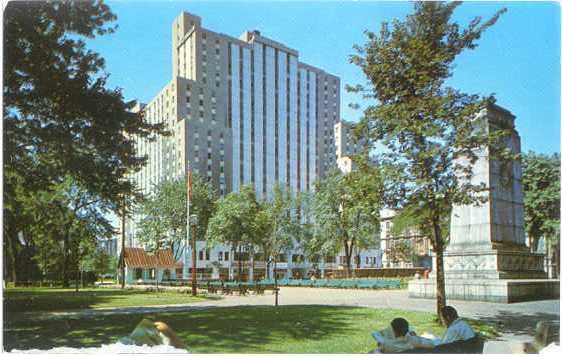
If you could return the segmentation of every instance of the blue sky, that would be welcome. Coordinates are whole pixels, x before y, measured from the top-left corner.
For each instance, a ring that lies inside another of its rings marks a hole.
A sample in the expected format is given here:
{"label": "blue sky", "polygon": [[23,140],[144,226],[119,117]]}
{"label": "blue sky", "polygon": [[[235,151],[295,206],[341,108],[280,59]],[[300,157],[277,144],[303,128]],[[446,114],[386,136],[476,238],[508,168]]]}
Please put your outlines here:
{"label": "blue sky", "polygon": [[[358,68],[349,63],[349,55],[353,53],[352,44],[364,44],[364,30],[379,31],[381,22],[404,17],[412,11],[412,3],[400,1],[227,1],[163,1],[108,1],[109,6],[118,17],[119,30],[115,33],[90,41],[89,45],[106,59],[106,71],[111,74],[109,86],[122,88],[126,99],[138,99],[147,103],[171,78],[171,22],[183,10],[199,15],[205,28],[238,37],[243,31],[257,29],[264,35],[298,50],[302,61],[322,68],[340,77],[342,83],[342,118],[357,121],[361,113],[348,108],[349,103],[358,100],[343,90],[345,84],[364,83],[364,77]],[[465,25],[476,15],[487,19],[504,6],[509,10],[483,36],[476,50],[463,53],[456,62],[455,73],[449,84],[468,93],[489,94],[495,92],[498,104],[511,111],[516,117],[516,126],[522,139],[522,150],[547,153],[560,152],[560,5],[555,2],[466,2],[456,11],[454,19]]]}

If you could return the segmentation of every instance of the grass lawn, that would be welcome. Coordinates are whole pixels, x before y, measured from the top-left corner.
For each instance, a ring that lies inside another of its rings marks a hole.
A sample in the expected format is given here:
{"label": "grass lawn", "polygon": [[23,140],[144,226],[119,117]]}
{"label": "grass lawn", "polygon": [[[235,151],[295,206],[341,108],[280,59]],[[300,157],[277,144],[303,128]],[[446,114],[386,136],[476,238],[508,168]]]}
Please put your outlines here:
{"label": "grass lawn", "polygon": [[[41,321],[21,321],[14,320],[4,321],[4,347],[8,350],[15,349],[46,349],[59,346],[92,347],[117,341],[120,337],[128,335],[143,317],[148,317],[168,323],[184,341],[192,353],[364,353],[376,348],[376,343],[369,333],[388,326],[391,320],[398,316],[406,317],[420,334],[426,331],[442,336],[444,329],[435,323],[434,314],[385,309],[373,309],[356,307],[322,306],[247,306],[215,308],[177,313],[165,313],[146,315],[108,316],[101,318],[90,318]],[[478,325],[476,330],[488,332],[494,329],[489,326]]]}
{"label": "grass lawn", "polygon": [[205,300],[205,297],[193,297],[189,294],[185,294],[176,292],[148,292],[141,290],[130,290],[98,288],[80,289],[78,293],[72,288],[67,289],[57,288],[8,288],[4,290],[4,306],[8,312],[37,311],[56,311],[80,309],[120,307],[164,305],[171,304],[183,304],[196,302]]}

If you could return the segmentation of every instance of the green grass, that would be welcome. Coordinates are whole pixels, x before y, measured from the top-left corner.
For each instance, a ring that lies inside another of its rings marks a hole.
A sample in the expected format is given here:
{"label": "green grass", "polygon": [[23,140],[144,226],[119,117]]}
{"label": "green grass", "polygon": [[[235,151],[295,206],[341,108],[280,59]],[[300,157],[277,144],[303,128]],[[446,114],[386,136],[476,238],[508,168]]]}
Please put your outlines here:
{"label": "green grass", "polygon": [[[435,323],[435,315],[430,313],[414,312],[386,309],[373,309],[356,307],[326,306],[281,306],[276,308],[272,306],[236,307],[213,308],[188,312],[152,314],[148,316],[155,320],[160,320],[169,324],[185,342],[191,352],[196,353],[365,353],[375,348],[376,344],[370,333],[388,326],[392,319],[399,316],[405,317],[417,330],[419,334],[427,331],[442,336],[444,329]],[[132,315],[124,316],[117,315],[102,317],[43,321],[31,320],[9,320],[4,322],[4,337],[6,350],[35,348],[44,349],[63,346],[90,347],[113,342],[130,333],[138,322],[147,315]],[[478,324],[477,330],[494,328]]]}
{"label": "green grass", "polygon": [[73,289],[51,288],[9,288],[4,290],[4,306],[8,312],[37,311],[55,311],[119,307],[166,305],[191,303],[205,300],[207,297],[193,297],[188,294],[181,294],[177,292],[148,292],[141,290],[129,290],[102,288],[96,288],[82,289],[77,292]]}

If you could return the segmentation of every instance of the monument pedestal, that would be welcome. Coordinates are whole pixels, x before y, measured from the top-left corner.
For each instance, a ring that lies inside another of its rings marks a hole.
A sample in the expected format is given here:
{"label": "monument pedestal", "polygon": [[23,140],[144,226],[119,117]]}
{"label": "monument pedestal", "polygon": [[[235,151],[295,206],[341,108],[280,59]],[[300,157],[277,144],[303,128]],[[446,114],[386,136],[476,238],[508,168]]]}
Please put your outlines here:
{"label": "monument pedestal", "polygon": [[[559,298],[560,280],[528,279],[454,279],[446,278],[445,284],[446,296],[449,299],[495,302],[500,303],[509,303],[545,299],[552,299]],[[436,298],[436,284],[434,278],[422,280],[414,280],[409,283],[408,287],[409,297],[414,298],[425,298],[432,299]]]}
{"label": "monument pedestal", "polygon": [[[506,303],[529,300],[554,298],[559,297],[560,280],[548,280],[544,267],[544,255],[532,253],[525,244],[523,205],[522,176],[520,161],[501,162],[492,155],[486,146],[475,152],[478,158],[472,164],[468,159],[459,158],[457,163],[461,165],[471,165],[470,183],[476,186],[482,184],[488,187],[486,202],[476,205],[455,205],[452,210],[451,219],[450,241],[444,253],[444,264],[446,297],[452,299],[474,300]],[[514,127],[514,117],[509,111],[493,105],[482,112],[476,119],[488,133],[500,129],[509,131],[504,143],[514,154],[520,153],[520,139]],[[412,280],[408,287],[410,298],[436,298],[435,272],[427,280]],[[434,257],[433,265],[435,270],[436,261]],[[459,177],[461,181],[467,178]]]}
{"label": "monument pedestal", "polygon": [[[505,250],[488,249],[477,251],[465,251],[445,252],[444,258],[446,298],[450,299],[509,303],[543,299],[559,298],[560,280],[547,280],[543,267],[543,255],[531,253],[527,249],[513,247],[513,249]],[[430,278],[411,281],[408,286],[409,298],[436,298],[436,285],[435,274],[431,273]]]}

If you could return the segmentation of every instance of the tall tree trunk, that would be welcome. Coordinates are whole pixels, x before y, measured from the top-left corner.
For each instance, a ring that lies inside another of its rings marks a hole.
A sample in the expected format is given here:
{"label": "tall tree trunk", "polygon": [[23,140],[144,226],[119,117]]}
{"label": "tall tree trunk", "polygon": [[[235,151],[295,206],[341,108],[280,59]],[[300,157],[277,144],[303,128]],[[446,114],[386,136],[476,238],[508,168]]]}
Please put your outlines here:
{"label": "tall tree trunk", "polygon": [[277,255],[274,259],[273,264],[274,282],[275,301],[275,305],[277,308],[278,304],[278,299],[279,291],[277,277]]}
{"label": "tall tree trunk", "polygon": [[554,262],[554,278],[560,278],[560,241],[558,241],[553,247],[552,255],[552,259]]}
{"label": "tall tree trunk", "polygon": [[75,276],[75,291],[78,292],[79,290],[79,283],[81,275],[81,270],[79,267],[79,262],[76,263]]}
{"label": "tall tree trunk", "polygon": [[444,270],[444,263],[443,259],[444,245],[439,224],[439,219],[434,217],[433,221],[433,225],[434,241],[433,246],[436,257],[436,264],[435,268],[436,276],[436,302],[437,314],[441,323],[444,324],[444,318],[443,320],[442,310],[446,305],[445,279]]}
{"label": "tall tree trunk", "polygon": [[241,255],[242,251],[242,247],[241,243],[238,247],[238,254],[239,252],[238,259],[238,281],[241,282],[242,280],[242,259]]}
{"label": "tall tree trunk", "polygon": [[352,256],[353,254],[354,242],[352,238],[351,243],[348,244],[349,239],[345,239],[345,246],[346,264],[347,278],[350,278],[352,275]]}
{"label": "tall tree trunk", "polygon": [[[17,270],[16,266],[17,254],[17,241],[13,241],[16,235],[13,228],[9,228],[5,230],[4,240],[7,245],[5,249],[7,260],[3,260],[8,263],[6,263],[6,268],[8,269],[7,274],[11,281],[15,284],[17,281]],[[14,224],[9,224],[12,226]]]}
{"label": "tall tree trunk", "polygon": [[232,244],[231,245],[229,261],[229,273],[228,280],[234,279],[233,265],[234,257],[234,253],[236,250],[236,245]]}
{"label": "tall tree trunk", "polygon": [[65,231],[63,241],[63,256],[62,277],[62,284],[63,288],[65,288],[69,287],[69,267],[70,257],[68,252],[69,246],[69,231]]}
{"label": "tall tree trunk", "polygon": [[121,268],[120,267],[122,280],[121,281],[121,289],[125,289],[125,236],[126,238],[125,231],[125,217],[126,213],[124,205],[124,198],[123,200],[123,206],[121,209],[121,254],[120,258]]}
{"label": "tall tree trunk", "polygon": [[253,245],[250,250],[250,265],[251,263],[248,280],[251,282],[253,282],[254,278],[254,271],[255,263],[254,256]]}

